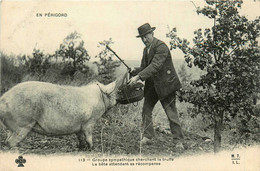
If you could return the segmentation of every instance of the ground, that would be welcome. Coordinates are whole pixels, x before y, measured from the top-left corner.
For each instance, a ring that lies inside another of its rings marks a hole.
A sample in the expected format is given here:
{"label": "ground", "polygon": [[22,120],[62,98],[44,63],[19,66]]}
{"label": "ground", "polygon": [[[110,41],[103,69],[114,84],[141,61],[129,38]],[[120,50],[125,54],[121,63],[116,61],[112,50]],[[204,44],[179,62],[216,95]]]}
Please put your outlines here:
{"label": "ground", "polygon": [[[94,148],[91,152],[86,150],[86,153],[100,154],[123,155],[137,155],[141,153],[143,155],[167,155],[176,156],[194,153],[195,152],[212,152],[212,141],[206,141],[201,137],[193,134],[185,133],[187,137],[185,140],[185,143],[188,149],[183,152],[175,151],[173,143],[170,135],[160,132],[157,128],[156,134],[156,138],[148,145],[143,145],[140,149],[140,139],[138,130],[129,131],[129,135],[125,134],[125,135],[117,131],[114,131],[114,137],[118,137],[116,139],[110,140],[112,135],[108,135],[111,130],[107,130],[103,129],[103,138],[101,143],[101,134],[100,130],[95,129],[94,134]],[[67,154],[81,152],[77,147],[78,141],[76,135],[63,136],[57,137],[49,137],[41,135],[34,133],[29,134],[24,141],[20,143],[19,152],[25,154],[39,154],[46,155],[56,153],[69,153]],[[9,151],[4,144],[4,141],[6,137],[5,133],[1,129],[1,145],[2,151]],[[128,138],[131,133],[131,139]]]}

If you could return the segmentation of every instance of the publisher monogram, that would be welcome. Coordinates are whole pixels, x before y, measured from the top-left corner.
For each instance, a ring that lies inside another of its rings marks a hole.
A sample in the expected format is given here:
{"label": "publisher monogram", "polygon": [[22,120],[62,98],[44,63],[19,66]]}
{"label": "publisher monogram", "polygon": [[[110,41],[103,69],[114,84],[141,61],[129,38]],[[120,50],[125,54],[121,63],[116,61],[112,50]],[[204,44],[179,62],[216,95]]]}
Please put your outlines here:
{"label": "publisher monogram", "polygon": [[240,164],[240,155],[238,154],[234,155],[236,154],[231,154],[232,165],[233,164]]}

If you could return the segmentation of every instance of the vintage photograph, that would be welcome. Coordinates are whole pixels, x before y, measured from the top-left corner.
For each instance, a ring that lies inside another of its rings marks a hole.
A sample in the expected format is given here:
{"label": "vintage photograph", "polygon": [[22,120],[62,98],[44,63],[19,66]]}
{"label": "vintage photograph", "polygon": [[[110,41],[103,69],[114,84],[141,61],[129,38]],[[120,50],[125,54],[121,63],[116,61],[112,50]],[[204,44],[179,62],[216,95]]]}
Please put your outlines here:
{"label": "vintage photograph", "polygon": [[18,170],[22,167],[29,170],[105,170],[163,170],[260,170],[260,163],[260,42],[260,0],[205,0],[145,1],[89,1],[16,1],[2,0],[0,4],[0,90],[0,168],[4,170]]}

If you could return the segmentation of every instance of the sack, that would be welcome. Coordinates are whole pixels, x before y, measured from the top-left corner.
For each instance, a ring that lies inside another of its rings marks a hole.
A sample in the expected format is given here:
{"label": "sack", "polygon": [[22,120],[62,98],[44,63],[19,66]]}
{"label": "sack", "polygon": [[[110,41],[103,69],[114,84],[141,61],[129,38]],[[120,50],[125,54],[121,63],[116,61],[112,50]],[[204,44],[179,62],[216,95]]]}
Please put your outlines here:
{"label": "sack", "polygon": [[127,84],[122,84],[124,85],[119,86],[117,94],[117,102],[121,104],[127,104],[139,101],[143,99],[144,95],[144,91],[143,89],[144,85],[141,83],[139,82],[132,86],[131,86]]}

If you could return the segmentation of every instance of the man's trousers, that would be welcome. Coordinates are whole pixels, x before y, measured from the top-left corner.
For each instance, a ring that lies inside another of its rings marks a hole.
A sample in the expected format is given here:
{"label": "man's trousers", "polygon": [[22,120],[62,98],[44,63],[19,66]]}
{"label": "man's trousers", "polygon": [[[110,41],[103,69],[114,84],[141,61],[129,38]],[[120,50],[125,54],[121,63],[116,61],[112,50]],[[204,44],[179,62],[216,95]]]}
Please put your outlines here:
{"label": "man's trousers", "polygon": [[[154,131],[152,119],[152,112],[154,108],[154,107],[159,100],[158,96],[155,90],[154,86],[152,86],[147,89],[146,89],[144,97],[144,102],[142,114],[143,124],[144,133],[144,137],[146,137],[150,139],[154,136]],[[168,118],[171,132],[172,132],[173,139],[183,139],[183,133],[181,128],[177,110],[176,107],[176,92],[172,93],[162,100],[160,100],[160,101],[165,112]]]}

